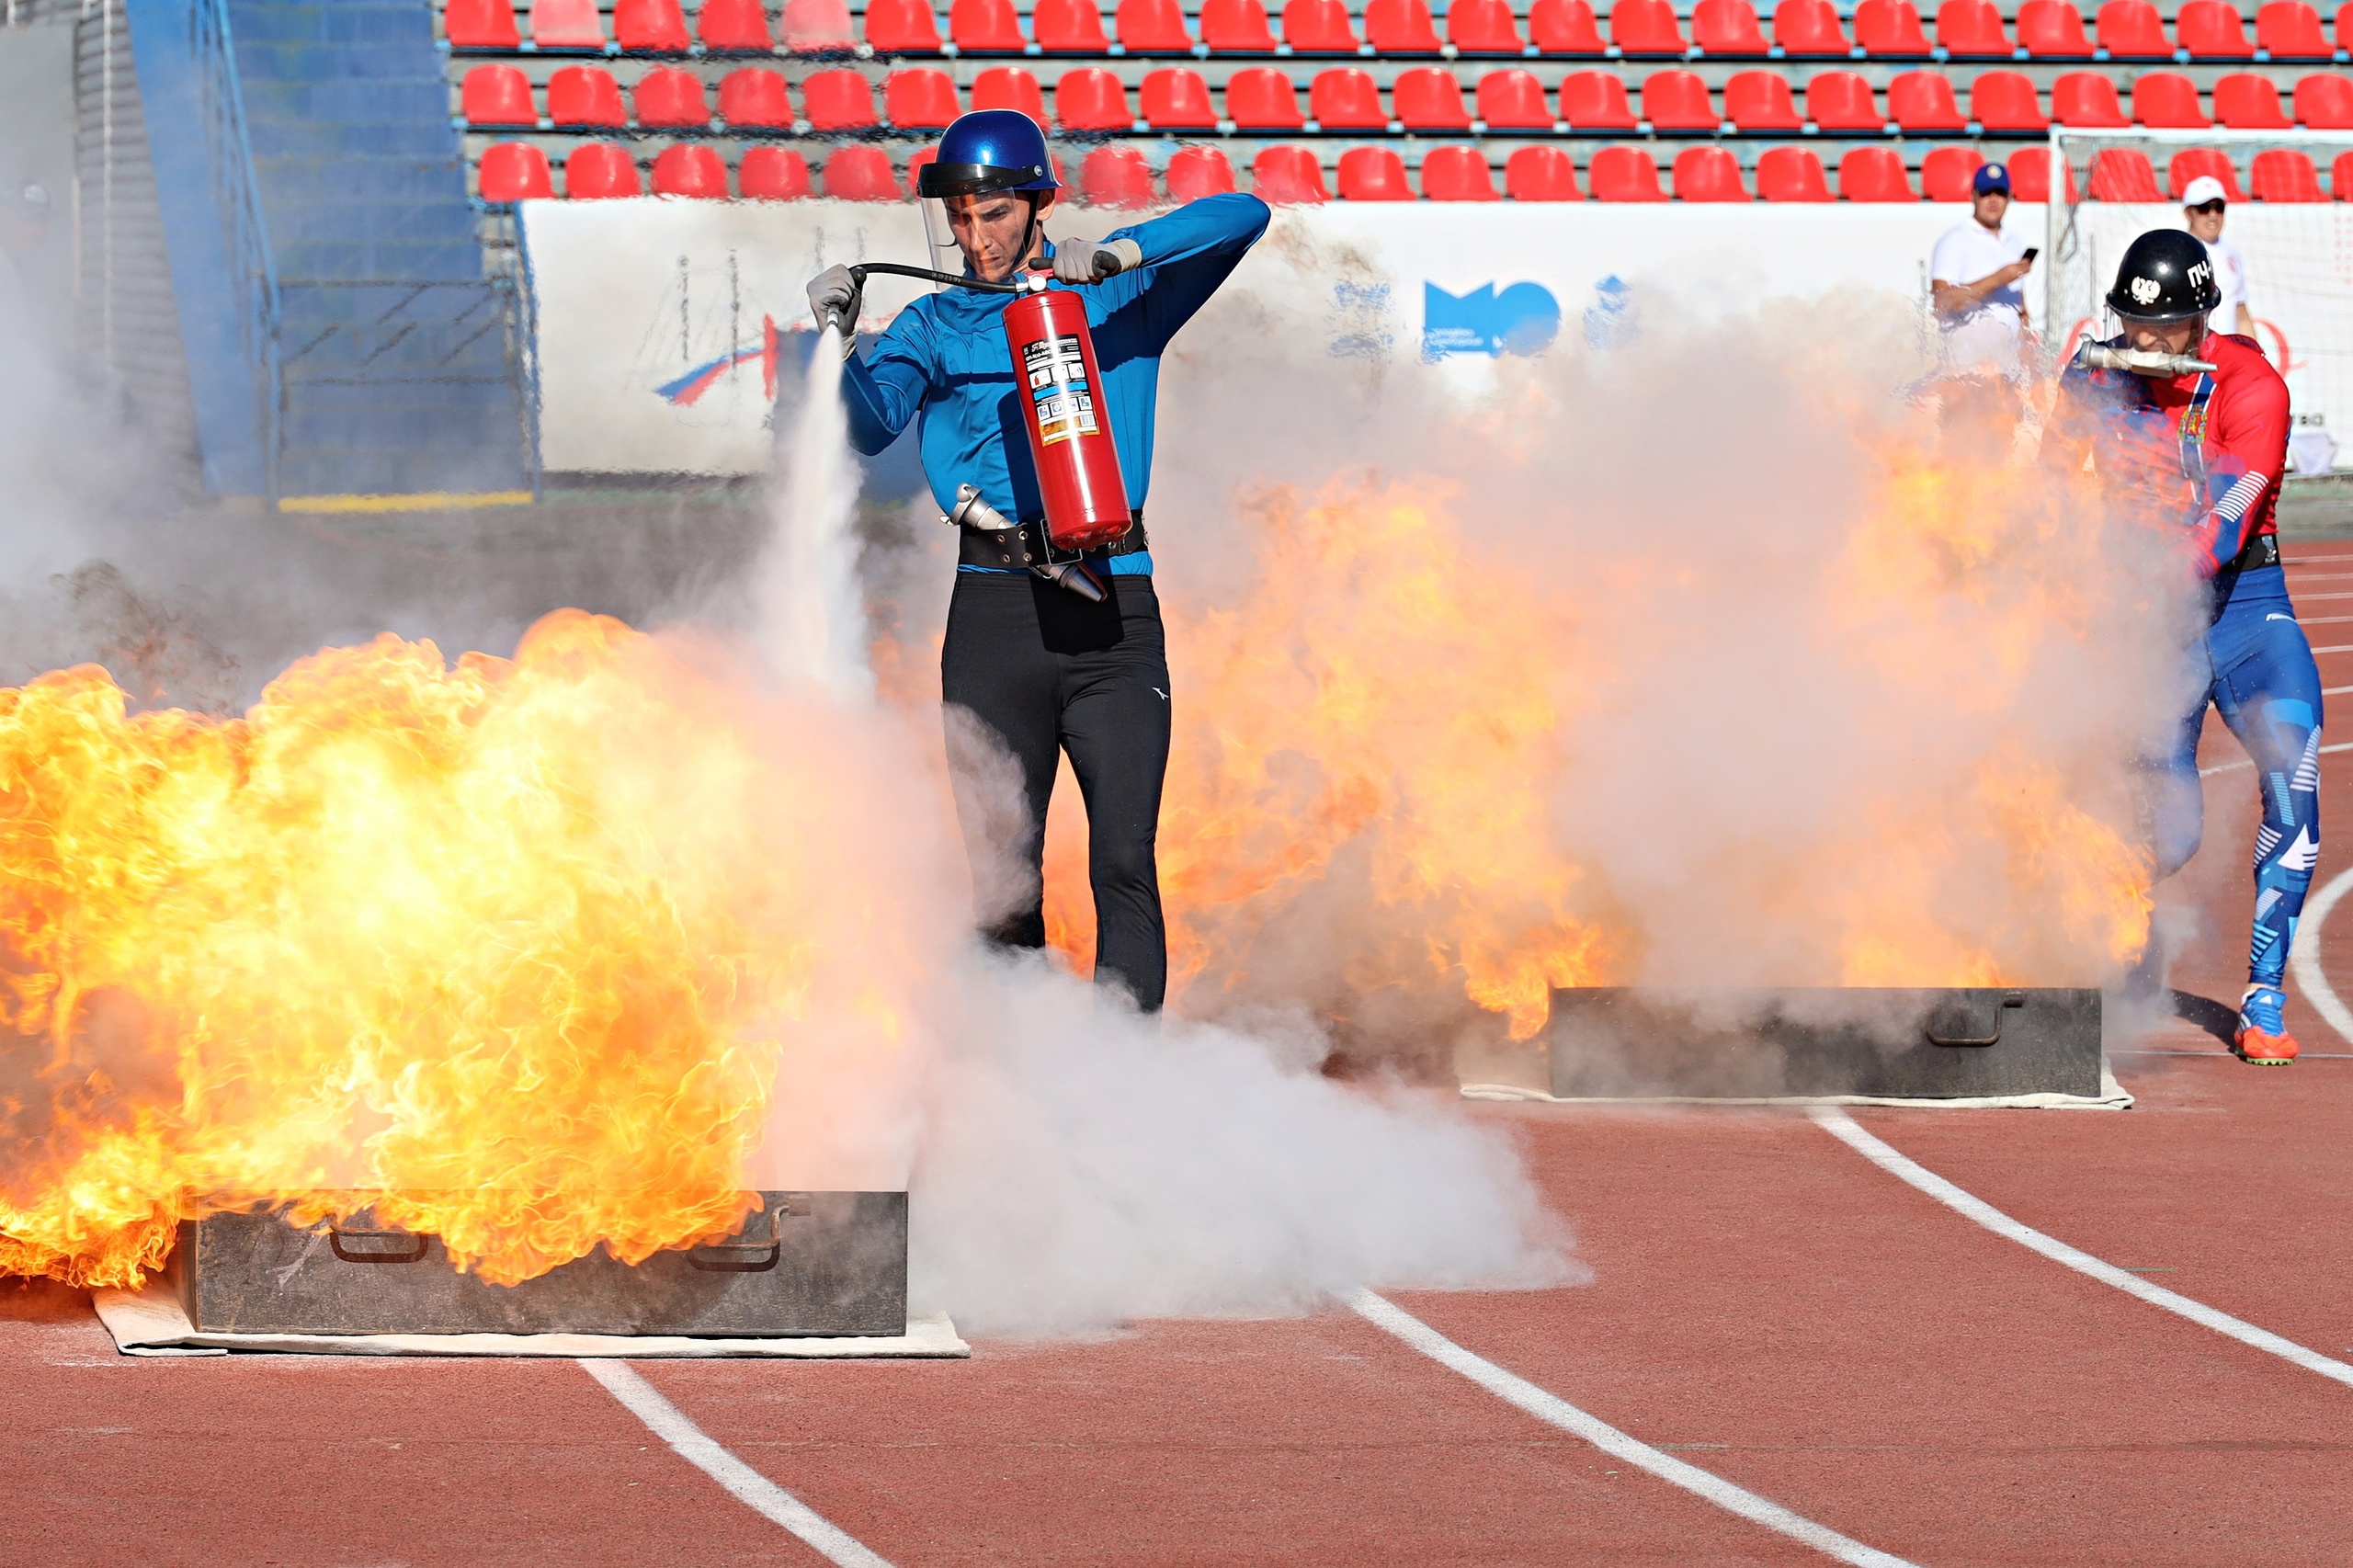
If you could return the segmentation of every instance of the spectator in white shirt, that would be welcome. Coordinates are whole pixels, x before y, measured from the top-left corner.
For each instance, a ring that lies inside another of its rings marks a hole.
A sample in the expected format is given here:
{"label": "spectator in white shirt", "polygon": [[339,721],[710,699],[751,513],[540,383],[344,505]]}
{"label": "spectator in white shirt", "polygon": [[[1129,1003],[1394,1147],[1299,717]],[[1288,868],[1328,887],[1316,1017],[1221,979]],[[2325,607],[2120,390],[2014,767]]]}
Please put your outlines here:
{"label": "spectator in white shirt", "polygon": [[2209,331],[2256,335],[2256,323],[2250,308],[2245,258],[2234,242],[2222,237],[2226,209],[2226,193],[2219,178],[2203,175],[2190,181],[2183,192],[2185,223],[2188,230],[2203,243],[2214,265],[2216,280],[2221,290],[2222,301],[2209,317]]}
{"label": "spectator in white shirt", "polygon": [[1994,163],[1979,166],[1972,182],[1972,217],[1938,238],[1930,260],[1932,302],[1941,328],[1944,364],[1948,372],[2017,374],[2029,327],[2024,290],[2018,286],[2033,266],[2023,239],[2004,233],[2001,224],[2010,202],[2010,179],[2004,165]]}

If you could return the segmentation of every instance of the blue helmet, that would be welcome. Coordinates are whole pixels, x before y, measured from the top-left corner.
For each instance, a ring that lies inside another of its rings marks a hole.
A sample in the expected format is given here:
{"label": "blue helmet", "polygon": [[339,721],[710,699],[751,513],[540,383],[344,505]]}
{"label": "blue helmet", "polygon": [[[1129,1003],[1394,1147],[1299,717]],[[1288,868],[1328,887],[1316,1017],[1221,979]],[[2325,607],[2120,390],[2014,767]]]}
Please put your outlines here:
{"label": "blue helmet", "polygon": [[1027,114],[1008,109],[984,109],[962,114],[946,130],[938,144],[937,159],[919,169],[916,193],[923,198],[944,198],[1007,191],[1051,190],[1060,188],[1042,131]]}

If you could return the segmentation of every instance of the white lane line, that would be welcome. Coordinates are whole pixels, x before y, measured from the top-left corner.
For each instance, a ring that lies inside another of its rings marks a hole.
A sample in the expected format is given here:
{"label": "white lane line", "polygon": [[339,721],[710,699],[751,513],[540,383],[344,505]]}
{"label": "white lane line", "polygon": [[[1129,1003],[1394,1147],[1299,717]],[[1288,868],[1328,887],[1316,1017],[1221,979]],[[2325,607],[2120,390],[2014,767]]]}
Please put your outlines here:
{"label": "white lane line", "polygon": [[[2206,777],[2223,772],[2254,766],[2250,758],[2241,758],[2203,767],[2199,770],[2200,777]],[[2319,748],[2319,754],[2325,755],[2353,749],[2353,741],[2325,745]]]}
{"label": "white lane line", "polygon": [[717,1443],[623,1360],[581,1359],[578,1364],[679,1456],[704,1472],[733,1496],[794,1535],[839,1568],[892,1568],[889,1562]]}
{"label": "white lane line", "polygon": [[2353,1367],[2187,1297],[2175,1293],[2063,1243],[2012,1218],[1949,1181],[1923,1167],[1875,1136],[1837,1108],[1816,1108],[1810,1112],[1818,1124],[1879,1167],[1981,1225],[2056,1262],[2197,1324],[2352,1388]]}
{"label": "white lane line", "polygon": [[1351,1309],[1378,1327],[1537,1419],[1570,1433],[1621,1460],[1696,1494],[1733,1513],[1857,1568],[1914,1568],[1906,1560],[1862,1544],[1701,1469],[1646,1445],[1541,1388],[1472,1353],[1379,1295],[1360,1289],[1345,1298]]}
{"label": "white lane line", "polygon": [[2297,989],[2339,1036],[2353,1043],[2353,1013],[2337,995],[2325,974],[2320,954],[2322,932],[2328,915],[2341,898],[2353,889],[2353,868],[2336,874],[2311,898],[2300,919],[2289,963]]}
{"label": "white lane line", "polygon": [[2353,653],[2353,644],[2313,647],[2312,651],[2315,655],[2348,653]]}

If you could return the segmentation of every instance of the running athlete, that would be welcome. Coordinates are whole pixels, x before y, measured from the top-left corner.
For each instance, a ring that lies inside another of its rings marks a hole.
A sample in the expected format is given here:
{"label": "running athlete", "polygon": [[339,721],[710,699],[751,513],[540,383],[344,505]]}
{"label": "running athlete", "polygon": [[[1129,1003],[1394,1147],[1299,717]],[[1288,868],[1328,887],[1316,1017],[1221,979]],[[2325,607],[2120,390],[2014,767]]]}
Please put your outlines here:
{"label": "running athlete", "polygon": [[2159,877],[2172,875],[2196,853],[2202,832],[2202,797],[2195,753],[2210,700],[2258,767],[2263,808],[2254,862],[2256,891],[2247,986],[2240,1008],[2234,1049],[2252,1064],[2287,1064],[2299,1051],[2283,1021],[2282,976],[2319,848],[2317,799],[2323,700],[2316,664],[2284,584],[2274,517],[2289,434],[2290,392],[2251,337],[2210,331],[2207,319],[2221,297],[2206,246],[2185,232],[2145,233],[2126,251],[2108,302],[2123,326],[2120,336],[2086,347],[2061,379],[2065,426],[2090,440],[2095,468],[2147,517],[2181,525],[2188,564],[2207,584],[2209,623],[2200,648],[2207,687],[2178,726],[2170,755],[2156,765],[2155,832]]}
{"label": "running athlete", "polygon": [[[1011,296],[948,287],[903,309],[863,362],[852,354],[843,381],[852,444],[869,455],[881,450],[915,419],[926,476],[943,512],[959,515],[960,487],[972,485],[1003,520],[1017,520],[1019,538],[964,526],[942,653],[943,699],[973,714],[1017,760],[1029,813],[1021,852],[1038,886],[1047,809],[1060,752],[1068,754],[1088,812],[1090,879],[1097,915],[1097,982],[1122,985],[1146,1012],[1161,1006],[1166,985],[1165,939],[1155,864],[1156,830],[1171,736],[1170,681],[1142,517],[1152,468],[1158,360],[1174,335],[1202,306],[1267,228],[1270,210],[1254,195],[1215,195],[1097,241],[1047,242],[1042,230],[1060,187],[1041,131],[1018,111],[983,109],[958,118],[918,177],[918,196],[939,199],[968,276],[996,283],[1027,267],[1082,290],[1134,525],[1121,539],[1086,556],[1086,574],[1046,573],[1043,511],[1001,316]],[[834,267],[812,281],[808,292],[818,320],[855,325],[860,289],[847,267]],[[1042,891],[985,935],[1006,947],[1043,948]],[[969,850],[982,859],[985,799],[960,774],[957,794]]]}

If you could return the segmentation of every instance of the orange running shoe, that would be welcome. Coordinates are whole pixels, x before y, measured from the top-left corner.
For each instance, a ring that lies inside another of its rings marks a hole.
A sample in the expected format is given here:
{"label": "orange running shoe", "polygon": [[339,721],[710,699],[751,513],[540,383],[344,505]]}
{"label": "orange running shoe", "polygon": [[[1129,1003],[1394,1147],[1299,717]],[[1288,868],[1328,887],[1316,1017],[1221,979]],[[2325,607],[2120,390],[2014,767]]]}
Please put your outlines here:
{"label": "orange running shoe", "polygon": [[2285,1065],[2294,1062],[2300,1049],[2284,1026],[2284,994],[2276,986],[2250,985],[2243,997],[2233,1051],[2244,1061],[2256,1065]]}

